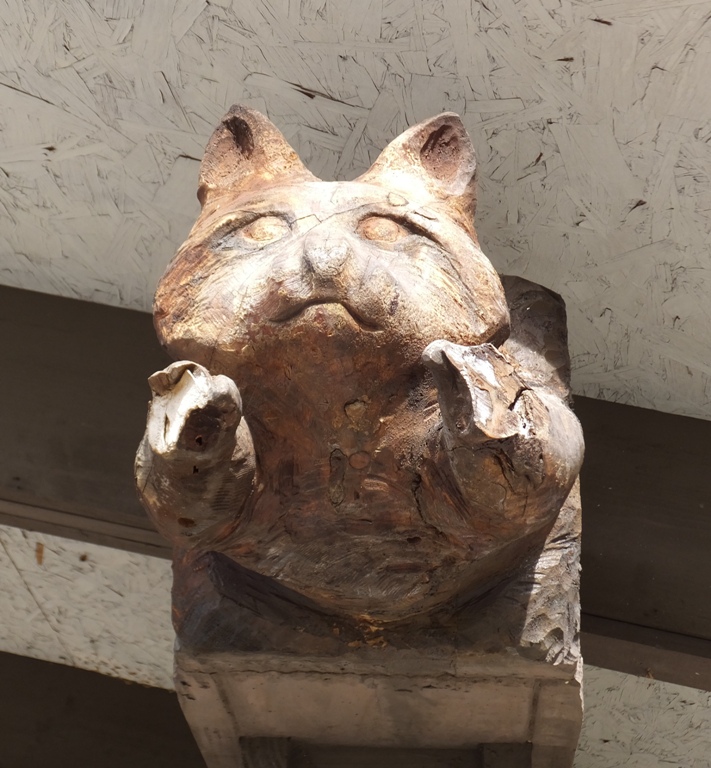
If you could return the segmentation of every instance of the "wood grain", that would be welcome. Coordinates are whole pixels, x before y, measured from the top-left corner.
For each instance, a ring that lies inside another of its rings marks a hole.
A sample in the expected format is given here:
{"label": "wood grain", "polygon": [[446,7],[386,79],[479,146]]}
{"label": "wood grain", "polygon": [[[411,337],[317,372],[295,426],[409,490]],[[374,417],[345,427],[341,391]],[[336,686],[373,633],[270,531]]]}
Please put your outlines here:
{"label": "wood grain", "polygon": [[[367,172],[352,182],[322,182],[309,173],[276,127],[257,111],[235,104],[216,126],[200,168],[201,214],[157,286],[154,314],[158,338],[177,362],[150,378],[153,399],[136,463],[137,486],[147,512],[175,549],[177,631],[183,642],[202,645],[198,634],[181,632],[210,601],[195,574],[211,574],[210,559],[251,571],[269,596],[284,589],[325,613],[373,630],[405,622],[431,621],[433,612],[451,613],[491,592],[537,557],[562,517],[555,557],[558,577],[536,580],[529,591],[546,593],[549,610],[539,610],[539,620],[564,621],[577,614],[578,510],[566,501],[577,478],[584,450],[580,425],[568,406],[569,369],[564,308],[560,296],[515,277],[503,284],[477,243],[475,219],[477,156],[459,116],[449,112],[423,121],[392,140]],[[539,634],[565,638],[555,655],[568,659],[577,630],[555,624]],[[571,606],[558,605],[554,584],[558,583]],[[231,580],[212,580],[218,592]]]}

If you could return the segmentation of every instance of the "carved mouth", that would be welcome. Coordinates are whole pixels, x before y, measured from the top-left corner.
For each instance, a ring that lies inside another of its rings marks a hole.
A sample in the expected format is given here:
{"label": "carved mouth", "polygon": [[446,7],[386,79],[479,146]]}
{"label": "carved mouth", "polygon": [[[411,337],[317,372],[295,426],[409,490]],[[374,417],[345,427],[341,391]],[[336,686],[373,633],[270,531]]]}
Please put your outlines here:
{"label": "carved mouth", "polygon": [[285,323],[298,317],[304,313],[309,307],[316,306],[337,306],[342,308],[355,322],[359,327],[366,331],[372,332],[382,330],[378,325],[365,318],[346,303],[339,301],[315,299],[291,308],[275,317],[273,321],[279,323]]}

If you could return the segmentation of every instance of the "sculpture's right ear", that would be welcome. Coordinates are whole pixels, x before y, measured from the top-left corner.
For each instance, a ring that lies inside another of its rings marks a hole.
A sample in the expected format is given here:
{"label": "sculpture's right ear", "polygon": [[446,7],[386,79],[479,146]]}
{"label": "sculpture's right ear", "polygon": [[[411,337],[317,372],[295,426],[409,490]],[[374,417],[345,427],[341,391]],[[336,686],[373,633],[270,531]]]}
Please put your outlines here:
{"label": "sculpture's right ear", "polygon": [[476,158],[473,146],[460,117],[448,111],[410,128],[394,140],[385,148],[372,166],[357,180],[387,186],[396,186],[404,190],[421,190],[423,194],[443,200],[466,227],[470,226],[474,219],[476,204]]}
{"label": "sculpture's right ear", "polygon": [[240,105],[234,105],[221,121],[208,142],[200,170],[198,198],[203,206],[211,197],[231,192],[238,192],[245,188],[301,181],[312,181],[317,180],[306,168],[279,130],[261,113]]}

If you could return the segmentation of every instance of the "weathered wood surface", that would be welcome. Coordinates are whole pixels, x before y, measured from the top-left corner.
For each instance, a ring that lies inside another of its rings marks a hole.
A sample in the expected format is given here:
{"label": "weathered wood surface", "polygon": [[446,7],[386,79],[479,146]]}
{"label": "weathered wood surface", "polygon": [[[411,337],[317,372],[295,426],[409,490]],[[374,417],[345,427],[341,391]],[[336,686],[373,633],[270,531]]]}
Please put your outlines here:
{"label": "weathered wood surface", "polygon": [[[581,690],[564,666],[529,661],[504,654],[480,653],[427,657],[417,652],[390,651],[384,654],[373,648],[364,653],[347,653],[337,658],[234,651],[222,654],[197,654],[178,651],[176,658],[176,687],[183,709],[209,768],[231,768],[246,765],[244,746],[262,747],[267,759],[270,745],[286,747],[285,738],[317,753],[325,748],[368,747],[376,756],[379,750],[420,750],[441,752],[432,765],[448,765],[446,752],[453,749],[455,764],[468,751],[475,766],[485,757],[490,768],[509,768],[519,764],[528,768],[564,768],[571,767],[581,723]],[[300,766],[296,750],[277,753],[282,760],[273,767]],[[253,738],[266,740],[255,745]]]}
{"label": "weathered wood surface", "polygon": [[274,125],[254,110],[233,106],[208,143],[200,174],[202,214],[158,285],[154,318],[161,342],[179,362],[152,377],[153,403],[137,461],[137,485],[156,526],[176,545],[176,600],[179,618],[196,589],[193,575],[213,553],[305,598],[312,606],[364,626],[385,626],[452,611],[492,590],[543,545],[579,472],[583,448],[580,426],[568,406],[568,369],[564,319],[559,299],[530,284],[511,287],[521,305],[509,308],[504,287],[477,243],[474,227],[476,158],[459,117],[446,113],[407,130],[387,146],[370,170],[353,182],[323,182],[310,175]]}
{"label": "weathered wood surface", "polygon": [[386,147],[371,169],[353,182],[323,182],[310,175],[278,130],[261,114],[237,105],[222,119],[208,144],[200,173],[201,215],[158,285],[153,313],[159,338],[176,362],[149,378],[153,398],[136,460],[136,485],[149,515],[174,547],[173,617],[178,640],[175,675],[181,702],[209,767],[288,764],[287,741],[249,742],[266,737],[336,745],[467,749],[490,743],[531,744],[531,768],[570,768],[582,719],[579,625],[580,504],[577,481],[583,454],[582,428],[571,411],[565,309],[560,296],[519,278],[500,279],[479,247],[474,226],[476,158],[459,116],[447,112],[407,130]]}

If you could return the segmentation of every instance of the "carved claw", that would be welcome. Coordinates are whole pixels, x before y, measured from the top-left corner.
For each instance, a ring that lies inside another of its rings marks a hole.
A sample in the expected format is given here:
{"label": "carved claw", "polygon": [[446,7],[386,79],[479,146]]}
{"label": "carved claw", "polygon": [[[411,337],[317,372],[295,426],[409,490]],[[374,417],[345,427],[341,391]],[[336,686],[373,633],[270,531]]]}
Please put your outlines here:
{"label": "carved claw", "polygon": [[515,407],[520,396],[527,388],[509,361],[491,344],[467,347],[443,340],[437,340],[428,345],[423,354],[423,362],[432,373],[438,392],[443,421],[448,430],[459,438],[469,441],[500,440],[519,434],[525,428]]}
{"label": "carved claw", "polygon": [[189,452],[194,455],[209,454],[222,447],[227,448],[230,442],[234,445],[234,434],[240,422],[242,413],[240,394],[234,382],[226,376],[212,376],[204,367],[190,361],[179,361],[152,375],[148,380],[153,396],[148,423],[147,435],[150,446],[155,454],[163,456],[183,452]]}

